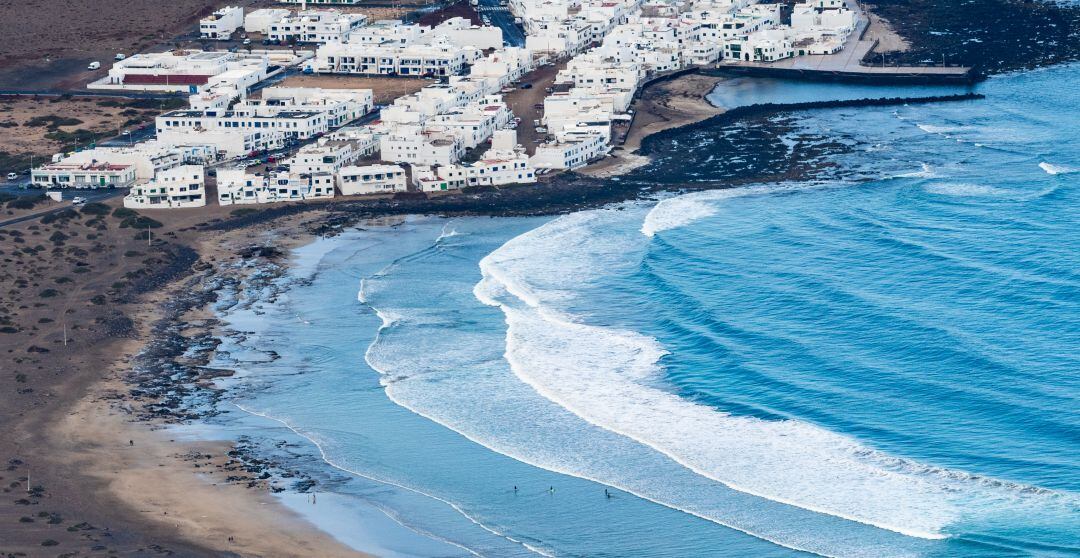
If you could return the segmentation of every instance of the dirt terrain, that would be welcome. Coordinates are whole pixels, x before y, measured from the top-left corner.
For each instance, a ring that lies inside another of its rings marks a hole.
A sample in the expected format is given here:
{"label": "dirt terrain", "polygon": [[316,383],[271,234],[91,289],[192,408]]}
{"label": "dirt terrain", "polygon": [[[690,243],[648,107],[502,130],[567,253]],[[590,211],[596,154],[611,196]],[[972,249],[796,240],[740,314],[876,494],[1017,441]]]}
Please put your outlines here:
{"label": "dirt terrain", "polygon": [[378,77],[327,75],[293,75],[282,81],[281,85],[287,87],[318,87],[330,89],[365,88],[372,89],[376,106],[388,104],[398,97],[413,93],[434,82],[430,80],[418,78],[392,77]]}
{"label": "dirt terrain", "polygon": [[[106,73],[109,62],[117,52],[129,54],[145,49],[186,31],[200,19],[225,3],[205,0],[171,0],[167,2],[148,0],[0,0],[0,11],[3,15],[4,33],[0,34],[0,89],[27,89],[74,88]],[[85,71],[86,65],[94,60],[102,61],[104,67],[97,71]]]}
{"label": "dirt terrain", "polygon": [[32,160],[39,164],[55,153],[71,151],[78,147],[85,147],[96,141],[115,136],[153,122],[154,117],[164,111],[176,107],[178,100],[139,100],[101,97],[13,96],[0,96],[0,171],[5,173],[29,168]]}

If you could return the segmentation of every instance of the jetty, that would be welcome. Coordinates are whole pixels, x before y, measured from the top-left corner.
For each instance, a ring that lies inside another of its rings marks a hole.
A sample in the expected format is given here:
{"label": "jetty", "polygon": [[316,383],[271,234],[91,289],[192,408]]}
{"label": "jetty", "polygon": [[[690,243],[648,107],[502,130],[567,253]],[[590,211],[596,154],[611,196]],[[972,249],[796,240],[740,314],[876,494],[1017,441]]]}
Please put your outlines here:
{"label": "jetty", "polygon": [[759,76],[817,80],[822,81],[842,81],[876,83],[903,83],[920,84],[943,83],[970,83],[980,80],[973,68],[956,65],[946,65],[944,59],[941,65],[915,66],[875,65],[871,63],[868,56],[878,44],[878,40],[869,40],[865,36],[870,24],[870,18],[860,5],[853,0],[845,0],[849,9],[856,11],[859,15],[856,29],[847,39],[841,52],[827,55],[805,55],[768,62],[733,60],[723,60],[712,67],[700,69],[700,73],[736,73]]}

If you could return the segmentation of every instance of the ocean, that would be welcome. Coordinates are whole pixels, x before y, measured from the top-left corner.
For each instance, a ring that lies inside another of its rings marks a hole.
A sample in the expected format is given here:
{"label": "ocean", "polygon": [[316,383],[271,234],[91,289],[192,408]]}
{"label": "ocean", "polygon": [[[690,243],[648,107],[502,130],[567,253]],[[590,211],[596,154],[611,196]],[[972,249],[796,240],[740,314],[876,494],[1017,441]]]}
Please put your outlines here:
{"label": "ocean", "polygon": [[[291,489],[278,495],[286,504],[356,549],[387,556],[1075,556],[1080,554],[1080,121],[1076,108],[1080,65],[994,77],[974,88],[987,98],[969,102],[814,110],[777,116],[781,133],[771,147],[796,154],[818,144],[813,177],[663,196],[555,217],[521,218],[410,218],[347,232],[298,249],[288,274],[223,298],[218,309],[229,328],[213,365],[233,369],[218,416],[205,427],[288,458],[316,480],[317,502]],[[671,135],[650,146],[655,163],[619,180],[697,183],[724,180],[716,169],[740,162],[722,144],[744,126],[736,123]],[[718,105],[938,94],[942,90],[735,79],[723,82],[709,98]]]}

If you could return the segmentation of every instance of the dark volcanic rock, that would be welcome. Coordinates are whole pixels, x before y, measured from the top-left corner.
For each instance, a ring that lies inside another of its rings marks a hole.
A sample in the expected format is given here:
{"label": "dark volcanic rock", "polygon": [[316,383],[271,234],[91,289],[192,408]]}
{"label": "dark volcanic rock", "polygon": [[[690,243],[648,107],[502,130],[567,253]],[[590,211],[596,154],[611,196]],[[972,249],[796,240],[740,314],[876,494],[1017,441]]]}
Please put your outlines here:
{"label": "dark volcanic rock", "polygon": [[[1035,67],[1080,59],[1080,5],[1039,0],[878,0],[868,9],[889,21],[893,28],[912,45],[908,52],[887,54],[886,64],[918,65],[941,64],[944,56],[945,63],[969,66],[988,74]],[[871,53],[873,63],[881,63],[881,55]]]}

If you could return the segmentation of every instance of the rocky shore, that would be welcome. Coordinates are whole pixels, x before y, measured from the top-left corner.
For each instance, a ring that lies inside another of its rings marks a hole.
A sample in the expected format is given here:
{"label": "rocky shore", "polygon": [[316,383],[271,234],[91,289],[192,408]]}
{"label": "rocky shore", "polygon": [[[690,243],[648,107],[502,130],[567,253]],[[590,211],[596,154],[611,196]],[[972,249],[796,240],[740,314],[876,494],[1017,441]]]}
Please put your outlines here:
{"label": "rocky shore", "polygon": [[[993,74],[1080,60],[1080,4],[1037,0],[981,0],[977,2],[958,0],[880,0],[866,3],[867,10],[888,21],[891,28],[904,39],[906,48],[885,52],[886,65],[931,65],[944,64],[970,66],[982,73]],[[881,54],[873,51],[867,63],[881,63]]]}

